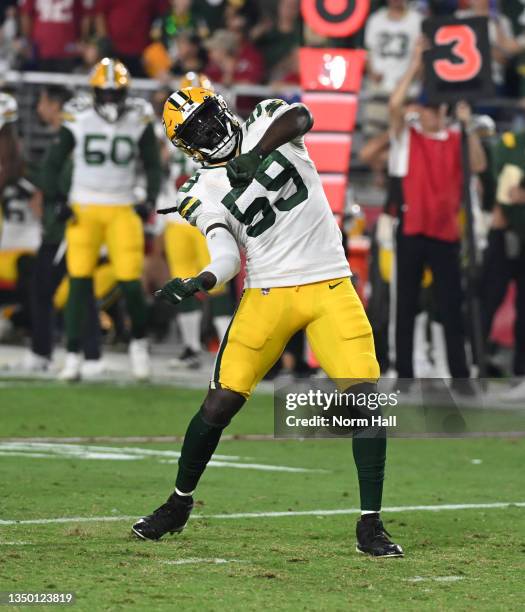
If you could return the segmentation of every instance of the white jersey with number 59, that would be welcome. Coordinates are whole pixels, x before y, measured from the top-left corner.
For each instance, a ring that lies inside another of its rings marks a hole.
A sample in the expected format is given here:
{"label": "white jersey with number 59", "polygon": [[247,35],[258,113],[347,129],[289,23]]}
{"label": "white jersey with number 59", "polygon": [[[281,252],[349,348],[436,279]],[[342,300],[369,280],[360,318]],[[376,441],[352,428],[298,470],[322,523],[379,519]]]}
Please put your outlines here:
{"label": "white jersey with number 59", "polygon": [[[180,188],[177,197],[177,207],[182,217],[206,235],[208,228],[217,223],[226,224],[245,253],[247,262],[245,287],[260,288],[299,285],[351,275],[344,253],[341,233],[333,216],[316,169],[305,148],[304,141],[301,137],[273,151],[261,164],[255,178],[247,187],[231,188],[224,166],[201,169]],[[249,152],[260,140],[272,122],[291,107],[281,100],[266,100],[258,105],[242,127],[241,153]]]}

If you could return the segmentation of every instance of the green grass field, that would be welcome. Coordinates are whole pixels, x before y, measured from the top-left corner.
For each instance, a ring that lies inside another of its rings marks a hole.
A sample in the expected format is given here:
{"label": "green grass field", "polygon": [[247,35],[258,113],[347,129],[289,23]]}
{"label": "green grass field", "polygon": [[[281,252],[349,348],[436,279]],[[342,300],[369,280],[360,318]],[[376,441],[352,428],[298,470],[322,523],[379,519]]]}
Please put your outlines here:
{"label": "green grass field", "polygon": [[[0,591],[67,591],[76,593],[75,610],[394,610],[515,610],[523,608],[523,578],[525,567],[525,507],[502,504],[525,501],[523,471],[524,443],[522,439],[390,440],[384,500],[386,527],[406,550],[405,559],[375,560],[354,553],[354,532],[358,497],[350,441],[340,440],[299,441],[295,440],[247,439],[247,434],[271,434],[273,430],[272,398],[264,395],[255,396],[226,432],[238,438],[221,442],[216,463],[208,469],[197,492],[195,514],[184,534],[152,544],[130,537],[132,518],[148,513],[165,500],[173,486],[180,443],[125,440],[133,436],[181,436],[204,393],[165,387],[69,386],[41,383],[2,383],[0,387]],[[73,444],[33,443],[32,438],[82,438]],[[438,506],[438,510],[408,510],[407,506]],[[446,509],[452,504],[475,506],[470,508]],[[29,438],[24,444],[12,439]],[[267,516],[282,511],[286,516]]]}

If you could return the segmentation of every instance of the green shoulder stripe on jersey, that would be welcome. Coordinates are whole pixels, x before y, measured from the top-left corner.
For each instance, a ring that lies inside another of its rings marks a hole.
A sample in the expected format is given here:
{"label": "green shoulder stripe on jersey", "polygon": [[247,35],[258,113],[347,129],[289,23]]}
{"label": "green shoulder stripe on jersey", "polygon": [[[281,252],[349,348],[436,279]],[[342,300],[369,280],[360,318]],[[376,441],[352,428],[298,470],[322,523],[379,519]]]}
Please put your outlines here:
{"label": "green shoulder stripe on jersey", "polygon": [[282,100],[275,100],[267,105],[266,108],[266,112],[270,118],[271,117],[272,117],[277,109],[285,104],[286,103]]}
{"label": "green shoulder stripe on jersey", "polygon": [[252,123],[254,123],[255,120],[262,115],[263,107],[262,108],[262,103],[259,103],[255,108],[248,118],[245,123],[245,128],[249,128]]}
{"label": "green shoulder stripe on jersey", "polygon": [[198,172],[197,172],[184,183],[179,189],[180,192],[187,193],[193,188],[198,181],[200,177],[200,173]]}
{"label": "green shoulder stripe on jersey", "polygon": [[194,197],[186,197],[181,203],[179,207],[179,214],[185,219],[190,218],[194,211],[201,205],[201,201]]}
{"label": "green shoulder stripe on jersey", "polygon": [[248,129],[253,122],[265,112],[267,116],[272,117],[275,113],[277,109],[286,104],[283,100],[273,100],[266,105],[266,107],[262,107],[264,103],[259,103],[251,114],[246,121],[245,126]]}

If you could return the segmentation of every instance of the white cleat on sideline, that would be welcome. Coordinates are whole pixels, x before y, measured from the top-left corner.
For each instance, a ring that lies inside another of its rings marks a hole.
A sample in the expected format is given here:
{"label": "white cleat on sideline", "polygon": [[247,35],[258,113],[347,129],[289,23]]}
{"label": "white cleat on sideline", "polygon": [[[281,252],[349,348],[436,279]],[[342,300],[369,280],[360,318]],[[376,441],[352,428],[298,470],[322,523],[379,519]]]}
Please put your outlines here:
{"label": "white cleat on sideline", "polygon": [[39,373],[46,372],[50,369],[51,361],[49,358],[39,355],[31,351],[27,352],[22,361],[17,363],[13,368],[25,373]]}
{"label": "white cleat on sideline", "polygon": [[516,402],[521,403],[525,402],[525,380],[511,387],[505,391],[499,394],[499,399],[506,403],[514,403]]}
{"label": "white cleat on sideline", "polygon": [[82,362],[82,358],[80,354],[68,352],[62,369],[57,376],[58,380],[70,382],[80,380],[81,376]]}
{"label": "white cleat on sideline", "polygon": [[139,381],[147,381],[150,377],[150,358],[148,349],[147,338],[135,339],[130,341],[129,350],[128,350],[131,363],[131,367],[134,378]]}
{"label": "white cleat on sideline", "polygon": [[86,360],[82,363],[81,368],[81,378],[84,380],[94,380],[98,379],[104,375],[106,371],[106,367],[105,363],[102,358],[97,360]]}

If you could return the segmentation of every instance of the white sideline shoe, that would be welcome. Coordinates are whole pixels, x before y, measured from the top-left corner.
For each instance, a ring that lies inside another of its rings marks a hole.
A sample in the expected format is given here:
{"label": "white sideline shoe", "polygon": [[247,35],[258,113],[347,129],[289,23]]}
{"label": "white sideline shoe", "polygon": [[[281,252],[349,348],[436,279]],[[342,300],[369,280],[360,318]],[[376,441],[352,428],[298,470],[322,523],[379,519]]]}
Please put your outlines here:
{"label": "white sideline shoe", "polygon": [[39,373],[46,372],[50,369],[51,361],[48,357],[41,356],[31,351],[27,352],[22,361],[15,364],[13,368],[21,371],[25,373]]}
{"label": "white sideline shoe", "polygon": [[510,388],[499,394],[499,399],[504,402],[508,402],[510,403],[517,402],[521,403],[525,401],[525,381],[523,381]]}
{"label": "white sideline shoe", "polygon": [[83,380],[95,380],[101,377],[106,371],[106,367],[105,363],[103,359],[96,360],[86,360],[82,363],[81,368],[81,376]]}
{"label": "white sideline shoe", "polygon": [[65,381],[77,381],[81,379],[82,358],[80,354],[68,352],[62,369],[57,376],[58,380]]}
{"label": "white sideline shoe", "polygon": [[130,359],[132,372],[135,379],[139,381],[147,381],[150,377],[150,357],[149,355],[147,339],[143,338],[144,339],[135,339],[130,341],[128,351]]}

